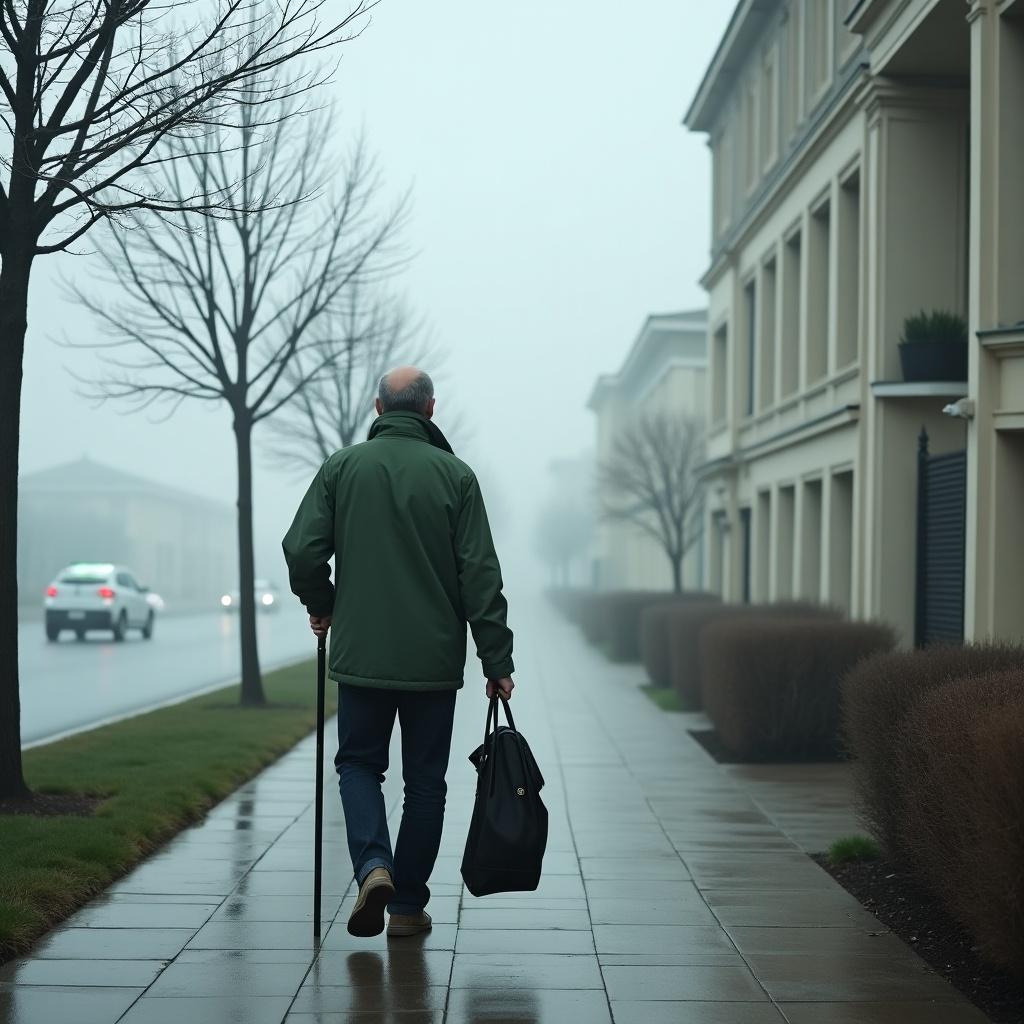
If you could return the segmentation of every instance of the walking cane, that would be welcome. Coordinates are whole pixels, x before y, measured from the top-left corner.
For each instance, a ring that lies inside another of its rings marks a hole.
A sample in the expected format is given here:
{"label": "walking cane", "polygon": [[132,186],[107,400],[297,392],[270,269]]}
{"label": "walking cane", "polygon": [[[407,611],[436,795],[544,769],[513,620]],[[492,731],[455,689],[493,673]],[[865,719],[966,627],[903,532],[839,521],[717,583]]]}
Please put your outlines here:
{"label": "walking cane", "polygon": [[314,946],[319,948],[321,937],[321,886],[322,864],[323,796],[324,720],[325,711],[326,637],[321,635],[318,639],[317,656],[317,716],[315,785],[316,797],[315,801],[314,892],[313,928]]}

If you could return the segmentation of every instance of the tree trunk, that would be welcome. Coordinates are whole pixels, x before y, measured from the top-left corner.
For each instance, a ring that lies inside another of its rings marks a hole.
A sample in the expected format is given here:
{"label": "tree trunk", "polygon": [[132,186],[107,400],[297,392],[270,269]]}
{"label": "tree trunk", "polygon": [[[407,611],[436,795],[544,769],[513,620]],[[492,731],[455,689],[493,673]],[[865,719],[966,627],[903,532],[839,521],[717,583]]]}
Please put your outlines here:
{"label": "tree trunk", "polygon": [[247,415],[237,415],[234,422],[237,456],[237,492],[239,563],[239,624],[241,659],[241,688],[240,703],[244,706],[263,706],[266,702],[259,665],[256,624],[252,484],[251,421]]}
{"label": "tree trunk", "polygon": [[683,554],[672,554],[670,557],[672,567],[673,583],[673,590],[677,595],[683,591],[682,576]]}
{"label": "tree trunk", "polygon": [[23,355],[27,325],[28,290],[33,246],[26,247],[27,239],[11,237],[0,270],[0,798],[28,796],[28,790],[23,777],[21,750],[18,639],[17,527],[18,497],[18,468]]}

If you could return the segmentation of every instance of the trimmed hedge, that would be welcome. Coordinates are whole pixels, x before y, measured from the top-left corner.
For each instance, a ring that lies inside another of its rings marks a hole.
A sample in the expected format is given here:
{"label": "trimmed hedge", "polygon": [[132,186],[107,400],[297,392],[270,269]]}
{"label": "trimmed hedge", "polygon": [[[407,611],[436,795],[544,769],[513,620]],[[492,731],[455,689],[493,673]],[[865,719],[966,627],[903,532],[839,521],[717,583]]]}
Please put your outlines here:
{"label": "trimmed hedge", "polygon": [[646,606],[640,612],[637,631],[639,654],[651,683],[658,687],[667,688],[672,686],[670,636],[675,617],[680,610],[709,604],[718,607],[722,606],[719,598],[713,594],[700,592],[672,595],[672,599]]}
{"label": "trimmed hedge", "polygon": [[712,595],[700,592],[638,591],[612,591],[591,593],[582,603],[579,623],[588,642],[601,647],[612,661],[633,662],[640,660],[640,619],[644,610],[651,606],[685,604],[695,601],[718,600]]}
{"label": "trimmed hedge", "polygon": [[705,709],[723,743],[739,760],[795,760],[836,756],[840,746],[840,684],[845,673],[865,657],[893,648],[897,639],[893,628],[878,622],[841,622],[822,617],[792,618],[776,616],[728,618],[710,623],[703,632],[703,697]]}
{"label": "trimmed hedge", "polygon": [[669,643],[670,625],[677,609],[677,605],[659,604],[644,609],[640,617],[639,643],[641,658],[650,681],[656,687],[668,689],[671,685],[671,664]]}
{"label": "trimmed hedge", "polygon": [[901,738],[903,750],[897,781],[903,796],[903,811],[898,824],[899,845],[928,887],[937,894],[953,916],[963,924],[987,959],[1024,976],[1024,669],[972,676],[942,685],[922,697],[906,716]]}
{"label": "trimmed hedge", "polygon": [[702,707],[703,671],[702,636],[704,629],[713,622],[723,619],[784,616],[791,617],[840,619],[843,612],[831,606],[800,602],[779,602],[772,604],[742,605],[703,601],[672,609],[667,627],[668,639],[669,684],[676,689],[683,707],[689,710],[698,710]]}
{"label": "trimmed hedge", "polygon": [[546,595],[564,617],[571,622],[578,623],[584,606],[592,592],[581,588],[563,587],[556,587],[547,589]]}
{"label": "trimmed hedge", "polygon": [[893,652],[867,660],[848,674],[842,684],[844,743],[854,759],[854,776],[859,812],[866,826],[896,861],[906,861],[908,852],[901,847],[900,824],[905,808],[903,790],[907,770],[904,765],[906,718],[918,702],[930,692],[956,680],[1024,668],[1024,647],[1002,644],[972,644],[961,647],[935,646],[921,650]]}

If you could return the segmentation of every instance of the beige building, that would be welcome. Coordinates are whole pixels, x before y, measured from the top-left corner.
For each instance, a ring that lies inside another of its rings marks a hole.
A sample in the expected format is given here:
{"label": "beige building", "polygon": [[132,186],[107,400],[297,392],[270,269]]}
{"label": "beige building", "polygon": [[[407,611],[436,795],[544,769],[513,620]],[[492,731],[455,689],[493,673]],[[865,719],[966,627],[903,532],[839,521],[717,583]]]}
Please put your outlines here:
{"label": "beige building", "polygon": [[[599,467],[609,459],[618,433],[640,414],[662,412],[701,419],[705,416],[707,385],[707,319],[704,310],[648,316],[618,373],[600,376],[587,403],[597,418],[596,462]],[[671,589],[673,573],[665,554],[650,537],[628,523],[605,521],[598,515],[594,538],[593,583],[601,589]],[[683,582],[685,588],[697,588],[703,574],[703,543],[699,543],[690,550],[683,564]],[[599,483],[595,499],[598,510],[605,499]]]}
{"label": "beige building", "polygon": [[[709,299],[708,583],[733,599],[818,598],[839,603],[858,616],[882,616],[902,629],[904,640],[1024,635],[1024,548],[1017,533],[1024,506],[1024,239],[1024,0],[741,0],[684,121],[691,130],[708,133],[713,159],[713,256],[705,280]],[[959,312],[969,322],[967,379],[904,380],[898,344],[905,318],[922,310]],[[927,433],[929,457],[918,454],[921,428]],[[942,412],[959,399],[960,418]]]}
{"label": "beige building", "polygon": [[18,582],[21,602],[29,606],[41,604],[44,589],[62,568],[74,562],[113,562],[127,565],[142,584],[150,587],[168,601],[168,606],[219,608],[218,599],[225,590],[237,586],[237,536],[234,510],[229,506],[83,458],[76,461],[22,476],[19,484]]}

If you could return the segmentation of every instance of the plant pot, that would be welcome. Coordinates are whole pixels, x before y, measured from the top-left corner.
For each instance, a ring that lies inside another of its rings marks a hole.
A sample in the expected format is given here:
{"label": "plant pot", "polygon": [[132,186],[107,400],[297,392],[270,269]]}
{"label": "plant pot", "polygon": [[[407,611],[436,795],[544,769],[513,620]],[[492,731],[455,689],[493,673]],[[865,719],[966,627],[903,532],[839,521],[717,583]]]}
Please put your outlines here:
{"label": "plant pot", "polygon": [[900,343],[898,347],[903,377],[908,382],[936,381],[965,382],[968,376],[968,348],[966,342],[954,341],[915,341]]}

